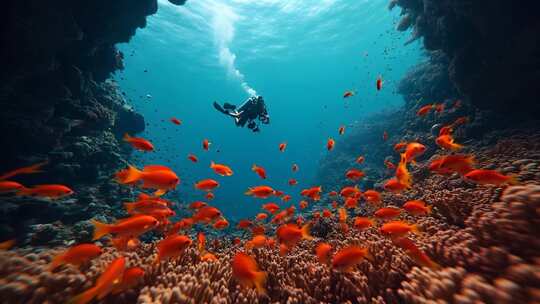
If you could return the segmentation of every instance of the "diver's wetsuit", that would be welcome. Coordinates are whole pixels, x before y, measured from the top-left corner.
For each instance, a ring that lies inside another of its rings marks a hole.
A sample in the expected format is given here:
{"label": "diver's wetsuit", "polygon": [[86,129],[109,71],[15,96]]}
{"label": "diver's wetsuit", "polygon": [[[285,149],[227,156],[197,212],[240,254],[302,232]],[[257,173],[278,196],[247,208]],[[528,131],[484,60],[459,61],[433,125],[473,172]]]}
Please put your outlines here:
{"label": "diver's wetsuit", "polygon": [[261,96],[253,96],[248,98],[244,103],[237,108],[236,106],[225,102],[223,106],[221,106],[214,101],[214,107],[219,111],[234,118],[237,126],[243,127],[248,123],[248,128],[255,132],[260,131],[258,124],[256,121],[257,120],[264,124],[269,124],[269,116],[267,112],[263,97]]}

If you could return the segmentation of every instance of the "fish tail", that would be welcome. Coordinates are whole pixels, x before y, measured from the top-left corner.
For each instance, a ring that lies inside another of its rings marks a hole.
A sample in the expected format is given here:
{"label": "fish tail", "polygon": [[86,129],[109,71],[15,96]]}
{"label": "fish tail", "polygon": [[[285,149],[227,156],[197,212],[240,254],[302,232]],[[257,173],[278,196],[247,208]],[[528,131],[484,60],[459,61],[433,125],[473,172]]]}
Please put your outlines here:
{"label": "fish tail", "polygon": [[374,256],[370,253],[369,249],[366,248],[365,258],[371,262],[374,262],[375,261]]}
{"label": "fish tail", "polygon": [[438,270],[442,268],[439,264],[431,260],[430,260],[427,266],[433,270]]}
{"label": "fish tail", "polygon": [[310,233],[310,229],[311,227],[310,223],[308,223],[303,226],[302,225],[301,233],[302,231],[302,236],[303,238],[308,240],[312,240],[313,238]]}
{"label": "fish tail", "polygon": [[166,189],[165,189],[159,189],[152,194],[157,197],[164,195],[167,191]]}
{"label": "fish tail", "polygon": [[159,265],[160,263],[160,256],[161,255],[157,254],[156,258],[153,263],[155,265]]}
{"label": "fish tail", "polygon": [[266,272],[261,272],[258,272],[255,274],[254,283],[258,293],[266,295],[266,290],[264,286],[266,284],[267,276]]}
{"label": "fish tail", "polygon": [[427,205],[427,211],[428,213],[432,213],[433,206],[429,205],[428,207]]}
{"label": "fish tail", "polygon": [[254,194],[253,193],[251,188],[248,188],[248,192],[247,190],[244,194],[249,196],[250,195]]}
{"label": "fish tail", "polygon": [[133,138],[127,133],[125,133],[123,137],[123,140],[127,142],[128,142]]}
{"label": "fish tail", "polygon": [[120,179],[120,183],[126,184],[134,182],[140,179],[142,174],[142,172],[133,166],[129,165],[128,166],[126,175],[121,181]]}
{"label": "fish tail", "polygon": [[253,164],[251,169],[252,171],[256,171],[258,167],[257,168],[256,164]]}
{"label": "fish tail", "polygon": [[253,246],[252,242],[247,242],[245,245],[246,250],[250,250],[254,247]]}
{"label": "fish tail", "polygon": [[60,254],[53,258],[53,260],[51,262],[49,267],[49,271],[52,271],[62,264],[63,260],[63,254]]}
{"label": "fish tail", "polygon": [[215,166],[215,162],[213,161],[211,161],[210,168],[214,168]]}
{"label": "fish tail", "polygon": [[33,194],[32,188],[23,187],[14,194],[17,196],[29,196]]}
{"label": "fish tail", "polygon": [[415,224],[411,226],[411,231],[416,234],[419,235],[421,234],[421,232],[416,224]]}
{"label": "fish tail", "polygon": [[85,304],[91,302],[94,297],[98,294],[98,291],[97,286],[89,289],[81,293],[73,298],[69,301],[68,300],[68,304]]}
{"label": "fish tail", "polygon": [[517,175],[509,175],[508,182],[508,184],[512,185],[516,185],[520,183],[519,182]]}
{"label": "fish tail", "polygon": [[94,226],[94,231],[93,240],[96,240],[110,233],[110,231],[111,225],[100,222],[94,219],[91,219],[90,221]]}
{"label": "fish tail", "polygon": [[464,148],[464,146],[456,143],[452,143],[451,148],[451,150],[456,151],[460,150]]}

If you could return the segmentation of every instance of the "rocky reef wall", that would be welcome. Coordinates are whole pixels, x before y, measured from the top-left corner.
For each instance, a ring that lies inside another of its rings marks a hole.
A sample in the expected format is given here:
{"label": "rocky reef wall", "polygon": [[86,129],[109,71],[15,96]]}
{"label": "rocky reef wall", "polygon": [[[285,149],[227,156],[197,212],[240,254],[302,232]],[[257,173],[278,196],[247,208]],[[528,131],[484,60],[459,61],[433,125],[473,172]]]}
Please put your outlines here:
{"label": "rocky reef wall", "polygon": [[540,3],[533,1],[507,1],[503,0],[491,1],[451,0],[391,0],[389,8],[401,7],[403,16],[396,29],[403,31],[412,28],[412,41],[423,37],[423,43],[427,51],[441,51],[448,59],[447,72],[453,86],[461,96],[477,107],[496,111],[509,116],[513,114],[521,119],[525,116],[537,117],[540,112],[540,105],[537,101],[540,97],[540,92],[536,85],[540,69],[540,20],[539,15]]}
{"label": "rocky reef wall", "polygon": [[132,110],[113,81],[107,80],[116,70],[123,69],[123,54],[116,49],[115,44],[129,41],[137,29],[146,27],[146,17],[157,12],[157,0],[74,1],[62,0],[58,1],[8,0],[3,5],[5,21],[0,34],[2,45],[0,49],[0,60],[2,67],[0,71],[0,119],[2,155],[0,163],[0,172],[42,161],[48,161],[44,174],[37,174],[18,180],[24,184],[61,183],[68,185],[77,192],[76,198],[60,205],[49,201],[27,201],[23,199],[4,199],[0,213],[0,235],[2,239],[15,237],[24,238],[29,229],[35,237],[35,232],[45,234],[35,239],[41,244],[65,239],[63,225],[73,225],[96,214],[114,215],[114,204],[119,204],[124,194],[110,181],[113,172],[129,157],[128,150],[123,150],[119,143],[124,132],[137,133],[145,129],[144,117]]}

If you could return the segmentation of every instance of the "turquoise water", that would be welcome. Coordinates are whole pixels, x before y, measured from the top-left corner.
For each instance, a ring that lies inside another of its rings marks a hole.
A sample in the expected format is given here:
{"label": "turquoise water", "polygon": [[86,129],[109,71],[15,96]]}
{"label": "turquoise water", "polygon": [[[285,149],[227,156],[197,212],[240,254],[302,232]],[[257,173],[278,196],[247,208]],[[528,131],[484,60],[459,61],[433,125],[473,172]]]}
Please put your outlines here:
{"label": "turquoise water", "polygon": [[[163,164],[171,166],[180,176],[179,196],[187,203],[203,199],[204,193],[194,189],[193,183],[204,178],[215,178],[222,185],[215,191],[216,199],[210,203],[221,209],[229,220],[250,217],[260,211],[260,205],[266,201],[253,199],[243,194],[249,186],[266,184],[294,196],[290,203],[298,203],[300,189],[317,185],[315,175],[320,158],[327,153],[325,146],[328,137],[336,138],[336,149],[347,136],[338,136],[339,125],[349,125],[372,113],[402,105],[402,97],[395,92],[397,84],[407,69],[419,61],[422,56],[419,43],[403,46],[410,34],[394,30],[400,14],[387,10],[388,0],[312,1],[245,0],[223,1],[189,0],[184,7],[178,7],[160,0],[158,13],[148,18],[147,28],[139,30],[131,42],[118,46],[124,52],[126,69],[115,77],[136,110],[144,115],[148,126],[142,136],[152,141],[156,147],[155,153],[141,155],[138,151],[135,164]],[[253,133],[246,128],[235,127],[233,119],[213,110],[212,101],[240,104],[249,96],[250,89],[264,96],[271,119],[271,125],[263,125],[261,133]],[[210,160],[231,166],[235,173],[230,177],[218,177],[209,167]],[[250,168],[255,163],[266,168],[268,179],[263,182]],[[210,152],[203,151],[200,144],[205,137],[212,142]],[[384,79],[383,91],[376,91],[375,83],[378,74]],[[341,97],[346,90],[356,90],[358,95],[345,100]],[[278,144],[284,141],[289,144],[285,153],[278,152]],[[195,164],[187,159],[189,152],[197,155],[200,161]],[[175,126],[168,120],[173,116],[182,120],[182,126]],[[300,182],[296,187],[287,186],[287,182],[292,176]],[[293,175],[290,167],[296,162],[301,170]]]}

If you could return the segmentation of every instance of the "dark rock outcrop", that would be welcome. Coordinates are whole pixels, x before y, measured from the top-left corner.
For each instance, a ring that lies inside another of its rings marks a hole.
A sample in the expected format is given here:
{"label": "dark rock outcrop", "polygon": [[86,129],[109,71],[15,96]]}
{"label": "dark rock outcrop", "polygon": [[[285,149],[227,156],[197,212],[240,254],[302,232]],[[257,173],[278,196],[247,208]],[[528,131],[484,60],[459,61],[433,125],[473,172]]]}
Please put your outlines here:
{"label": "dark rock outcrop", "polygon": [[487,2],[464,0],[391,0],[390,9],[397,5],[402,8],[403,21],[400,23],[399,30],[404,30],[409,27],[414,27],[412,40],[423,37],[425,47],[428,51],[441,50],[448,58],[448,75],[457,91],[477,107],[507,114],[514,114],[520,118],[524,116],[535,117],[540,113],[540,105],[537,101],[540,97],[540,91],[537,87],[536,82],[540,75],[540,20],[539,15],[540,3],[533,1],[510,1],[500,0]]}

